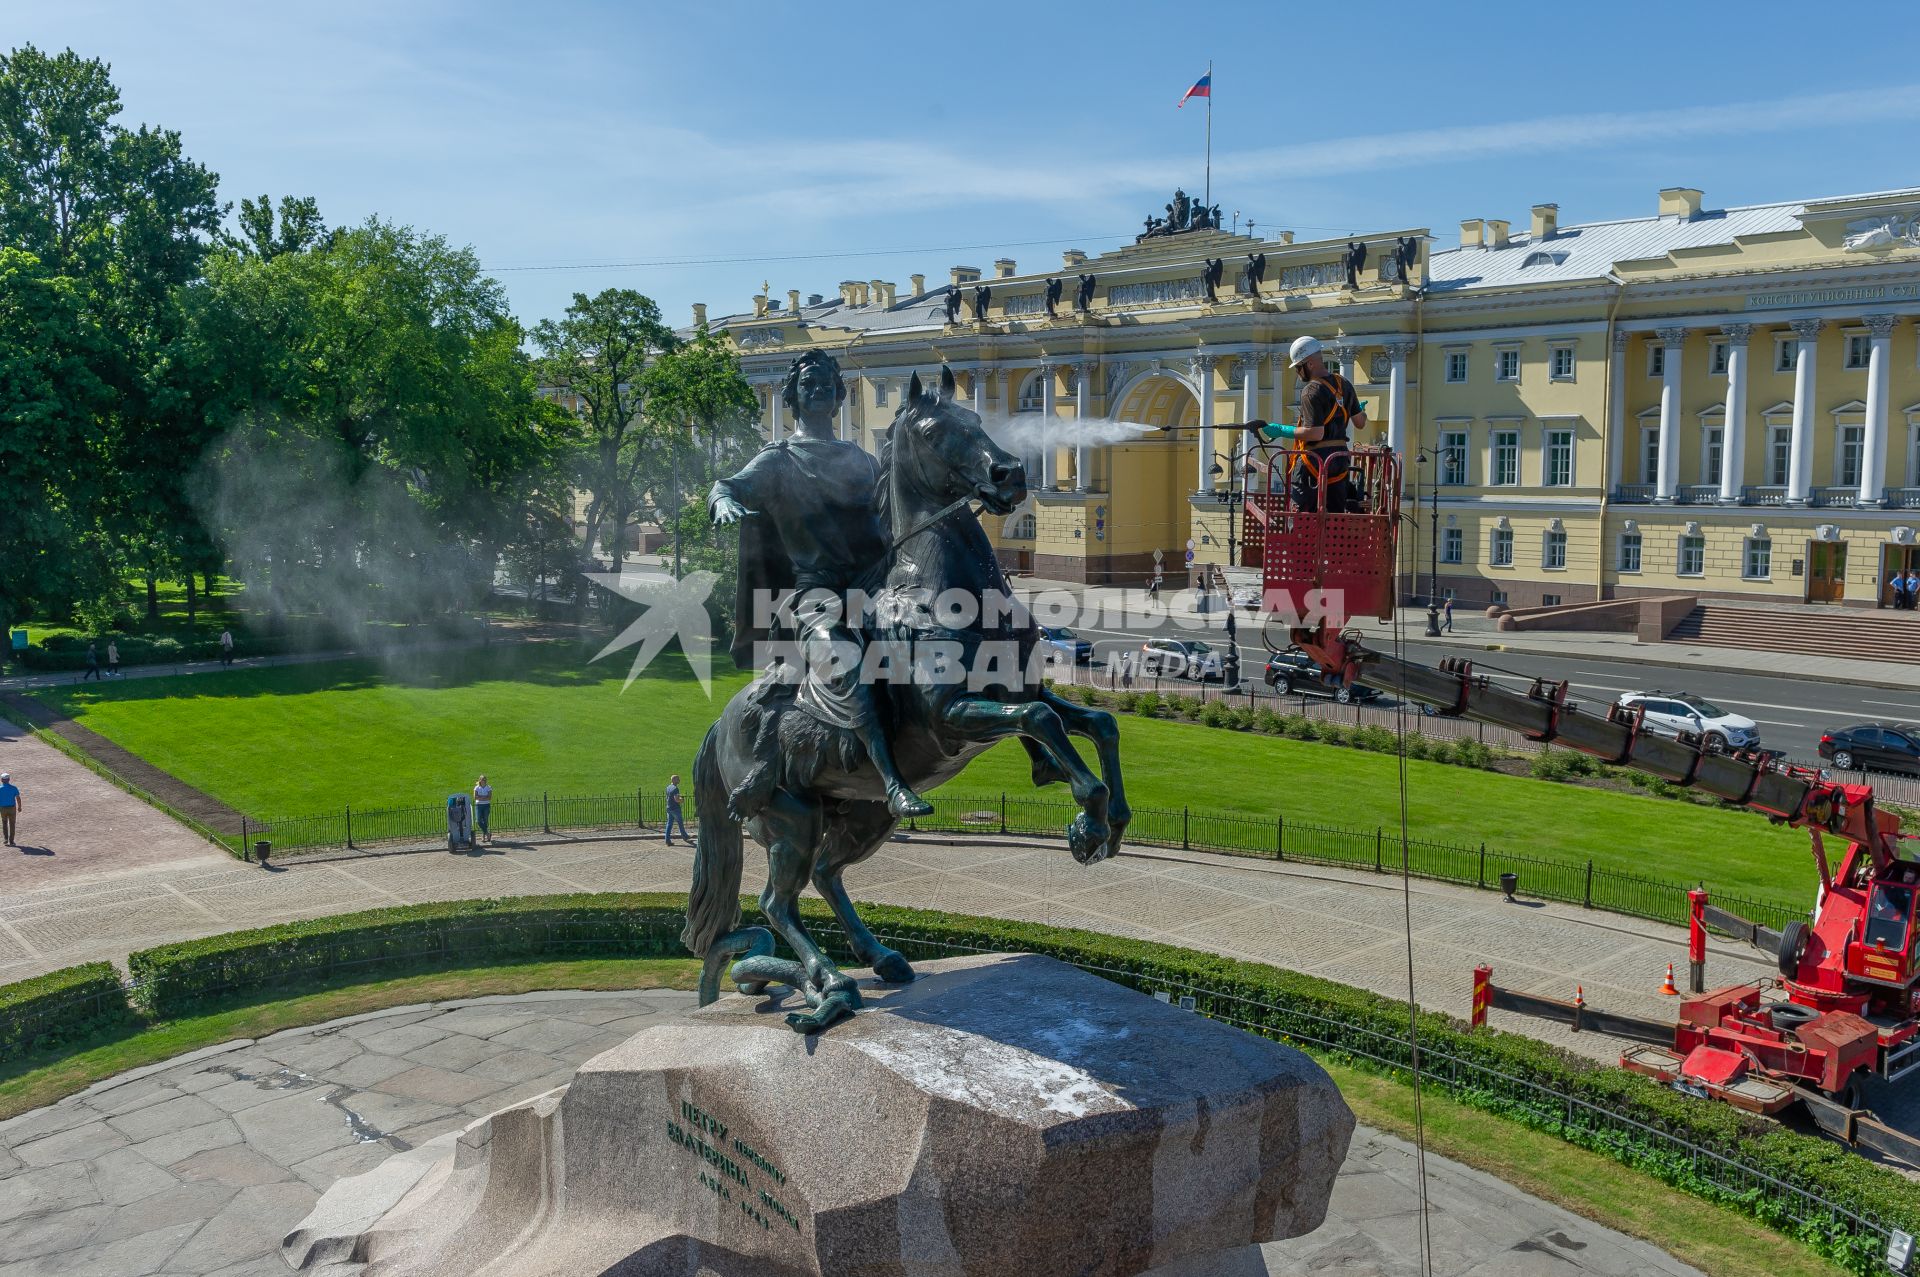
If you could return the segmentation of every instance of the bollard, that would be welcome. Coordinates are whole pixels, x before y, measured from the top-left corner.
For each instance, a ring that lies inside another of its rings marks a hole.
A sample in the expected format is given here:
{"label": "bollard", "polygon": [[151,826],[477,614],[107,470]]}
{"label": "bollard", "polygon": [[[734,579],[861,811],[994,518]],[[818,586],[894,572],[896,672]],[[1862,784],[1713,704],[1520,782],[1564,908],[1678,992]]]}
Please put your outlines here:
{"label": "bollard", "polygon": [[1708,894],[1704,887],[1688,891],[1689,911],[1689,991],[1697,995],[1705,991],[1706,930],[1704,920],[1704,910],[1708,902]]}
{"label": "bollard", "polygon": [[543,813],[543,832],[551,833],[548,793],[544,790],[542,795]]}
{"label": "bollard", "polygon": [[1475,1028],[1487,1027],[1491,996],[1491,968],[1488,964],[1475,967],[1472,993],[1471,1026]]}
{"label": "bollard", "polygon": [[349,804],[345,808],[345,844],[348,850],[354,849],[351,819],[351,808]]}
{"label": "bollard", "polygon": [[1183,806],[1183,824],[1182,849],[1190,849],[1190,808]]}

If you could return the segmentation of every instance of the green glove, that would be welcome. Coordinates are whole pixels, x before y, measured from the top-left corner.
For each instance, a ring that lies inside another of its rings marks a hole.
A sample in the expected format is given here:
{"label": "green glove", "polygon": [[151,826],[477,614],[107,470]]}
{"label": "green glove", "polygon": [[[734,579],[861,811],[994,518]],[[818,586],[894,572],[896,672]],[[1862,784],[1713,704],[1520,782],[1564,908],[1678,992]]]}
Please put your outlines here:
{"label": "green glove", "polygon": [[1257,423],[1257,434],[1266,439],[1286,438],[1291,439],[1296,435],[1296,425],[1285,423],[1271,423]]}

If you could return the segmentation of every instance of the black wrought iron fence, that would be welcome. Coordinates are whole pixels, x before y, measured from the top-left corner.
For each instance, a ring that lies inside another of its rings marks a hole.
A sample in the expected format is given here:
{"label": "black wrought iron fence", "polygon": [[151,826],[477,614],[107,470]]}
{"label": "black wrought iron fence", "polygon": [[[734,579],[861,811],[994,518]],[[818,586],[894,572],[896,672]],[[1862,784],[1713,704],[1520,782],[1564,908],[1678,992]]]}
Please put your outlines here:
{"label": "black wrought iron fence", "polygon": [[[1619,913],[1675,925],[1687,922],[1689,884],[1628,874],[1584,860],[1562,859],[1507,851],[1476,844],[1409,838],[1403,847],[1398,831],[1384,826],[1341,826],[1291,820],[1284,816],[1193,808],[1135,807],[1126,840],[1133,845],[1167,847],[1395,874],[1404,865],[1413,876],[1486,890],[1498,889],[1502,873],[1518,875],[1520,896]],[[432,842],[446,837],[446,805],[442,803],[404,807],[346,808],[331,814],[246,821],[240,846],[267,839],[274,855]],[[490,826],[497,835],[657,829],[665,822],[665,799],[657,792],[638,790],[627,794],[570,795],[544,794],[494,800]],[[1080,809],[1069,801],[1045,797],[936,793],[936,814],[908,823],[909,833],[1062,837]],[[1792,905],[1722,892],[1709,885],[1714,903],[1777,931],[1805,913]],[[698,824],[697,804],[691,793],[683,801],[688,823]]]}

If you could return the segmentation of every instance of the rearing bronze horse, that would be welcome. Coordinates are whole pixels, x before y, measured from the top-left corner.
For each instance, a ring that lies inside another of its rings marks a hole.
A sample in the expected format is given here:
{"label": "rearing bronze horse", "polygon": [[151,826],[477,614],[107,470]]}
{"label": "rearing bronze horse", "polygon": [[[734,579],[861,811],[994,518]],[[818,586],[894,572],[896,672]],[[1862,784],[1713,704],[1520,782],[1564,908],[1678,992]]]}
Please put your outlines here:
{"label": "rearing bronze horse", "polygon": [[[1121,778],[1118,729],[1110,713],[1066,701],[1029,676],[1038,633],[1016,601],[969,500],[996,514],[1009,514],[1027,495],[1023,466],[988,437],[977,414],[955,402],[952,373],[944,370],[938,392],[928,393],[916,373],[882,447],[882,505],[893,539],[890,563],[866,629],[869,640],[920,656],[934,645],[958,657],[959,676],[890,681],[877,699],[900,772],[922,792],[955,777],[972,759],[1002,739],[1021,735],[1035,743],[1035,784],[1066,780],[1081,810],[1066,830],[1071,852],[1086,864],[1115,854],[1130,818]],[[693,766],[700,827],[683,944],[705,962],[700,1002],[716,998],[723,970],[746,993],[780,982],[798,989],[812,1010],[787,1017],[797,1031],[815,1032],[859,1008],[859,990],[808,934],[797,903],[809,880],[828,902],[860,961],[890,983],[911,981],[914,971],[902,955],[880,943],[860,919],[841,880],[844,870],[874,854],[896,827],[883,784],[851,732],[829,726],[796,706],[789,690],[766,675],[734,696],[705,738]],[[760,906],[799,961],[774,959],[772,935],[761,927],[740,928],[743,830],[767,848],[769,871]],[[979,604],[970,622],[924,605],[955,590]],[[1089,770],[1070,737],[1085,737],[1097,748],[1101,774]],[[999,686],[977,676],[993,658],[1012,680]]]}

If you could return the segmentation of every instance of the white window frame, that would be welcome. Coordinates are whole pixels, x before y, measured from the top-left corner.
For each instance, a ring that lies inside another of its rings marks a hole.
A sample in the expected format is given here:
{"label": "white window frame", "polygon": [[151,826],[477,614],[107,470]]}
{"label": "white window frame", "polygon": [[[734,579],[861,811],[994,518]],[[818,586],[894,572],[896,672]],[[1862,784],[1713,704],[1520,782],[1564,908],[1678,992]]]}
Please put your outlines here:
{"label": "white window frame", "polygon": [[1490,596],[1490,602],[1497,605],[1506,606],[1509,600],[1508,592],[1504,589],[1496,587],[1491,589]]}
{"label": "white window frame", "polygon": [[1768,487],[1782,487],[1788,484],[1791,472],[1792,428],[1790,424],[1779,424],[1769,423],[1767,427],[1766,479]]}
{"label": "white window frame", "polygon": [[1515,345],[1495,347],[1495,381],[1503,383],[1518,383],[1521,379],[1522,364],[1520,347]]}
{"label": "white window frame", "polygon": [[1439,562],[1456,565],[1464,563],[1464,530],[1456,527],[1441,528],[1441,540]]}
{"label": "white window frame", "polygon": [[1721,465],[1724,458],[1725,424],[1702,423],[1701,427],[1700,484],[1719,484]]}
{"label": "white window frame", "polygon": [[[1542,463],[1542,487],[1572,487],[1575,483],[1575,431],[1570,427],[1548,427],[1543,430]],[[1565,473],[1563,478],[1556,480],[1554,472],[1554,460],[1558,442],[1564,446]]]}
{"label": "white window frame", "polygon": [[[1753,581],[1771,581],[1771,537],[1747,537],[1743,544],[1742,567],[1742,579]],[[1762,570],[1755,572],[1756,554],[1761,556],[1759,563]]]}
{"label": "white window frame", "polygon": [[1710,376],[1727,377],[1730,358],[1730,343],[1728,338],[1710,338],[1708,345],[1708,372]]}
{"label": "white window frame", "polygon": [[[1467,427],[1440,429],[1439,434],[1436,486],[1471,486],[1471,432]],[[1459,479],[1453,480],[1448,478],[1449,471],[1448,460],[1457,457],[1459,464]]]}
{"label": "white window frame", "polygon": [[[1675,576],[1696,577],[1705,576],[1705,534],[1691,534],[1681,533],[1676,544]],[[1698,556],[1697,561],[1690,569],[1688,565],[1689,551]],[[1690,546],[1689,542],[1698,542],[1697,546]]]}
{"label": "white window frame", "polygon": [[1642,425],[1640,447],[1637,455],[1640,475],[1639,484],[1657,484],[1659,480],[1659,428],[1655,426],[1646,426]]}
{"label": "white window frame", "polygon": [[[1639,574],[1642,569],[1642,558],[1644,546],[1643,535],[1639,530],[1619,532],[1616,544],[1616,573]],[[1630,542],[1632,549],[1632,567],[1627,565],[1627,549]]]}
{"label": "white window frame", "polygon": [[1541,607],[1548,607],[1560,606],[1562,601],[1562,596],[1558,594],[1547,594],[1543,593],[1541,597]]}
{"label": "white window frame", "polygon": [[[1517,426],[1494,427],[1489,433],[1487,476],[1487,487],[1520,486],[1521,450],[1521,429]],[[1510,477],[1502,481],[1501,456],[1503,438],[1510,438],[1512,453],[1511,460]]]}
{"label": "white window frame", "polygon": [[1664,342],[1654,341],[1648,343],[1646,348],[1647,358],[1647,378],[1657,380],[1664,378],[1665,353],[1666,348]]}
{"label": "white window frame", "polygon": [[876,407],[887,407],[889,398],[889,382],[883,379],[875,379],[873,383],[874,389],[874,403]]}
{"label": "white window frame", "polygon": [[[1843,488],[1858,487],[1864,470],[1865,424],[1836,423],[1833,456],[1834,486]],[[1852,476],[1847,475],[1847,462],[1850,451],[1854,462]]]}
{"label": "white window frame", "polygon": [[[1870,334],[1864,329],[1843,329],[1843,369],[1851,371],[1865,371],[1869,365],[1871,346]],[[1858,353],[1857,362],[1855,358],[1856,349]]]}
{"label": "white window frame", "polygon": [[1790,332],[1786,334],[1775,334],[1775,347],[1776,351],[1773,368],[1775,373],[1793,373],[1796,368],[1797,352],[1799,344],[1798,336]]}
{"label": "white window frame", "polygon": [[1565,571],[1567,567],[1567,535],[1564,529],[1547,529],[1542,536],[1542,569],[1548,571]]}
{"label": "white window frame", "polygon": [[1904,486],[1911,487],[1920,486],[1920,421],[1910,417],[1908,428],[1908,447],[1906,461],[1906,482]]}
{"label": "white window frame", "polygon": [[[1575,382],[1577,378],[1578,359],[1576,346],[1571,343],[1558,343],[1549,348],[1549,380],[1555,382]],[[1566,364],[1566,372],[1559,371],[1563,357]]]}
{"label": "white window frame", "polygon": [[1514,534],[1511,528],[1496,527],[1490,530],[1489,553],[1489,566],[1509,568],[1514,567]]}
{"label": "white window frame", "polygon": [[[1465,384],[1470,378],[1470,352],[1465,348],[1445,350],[1443,354],[1445,360],[1444,371],[1444,380],[1450,384]],[[1457,358],[1459,362],[1459,376],[1454,376],[1454,362]]]}
{"label": "white window frame", "polygon": [[[1035,371],[1022,381],[1016,392],[1015,415],[1036,414],[1045,413],[1045,388],[1042,380],[1046,374],[1039,370]],[[1030,396],[1028,387],[1033,387]]]}

